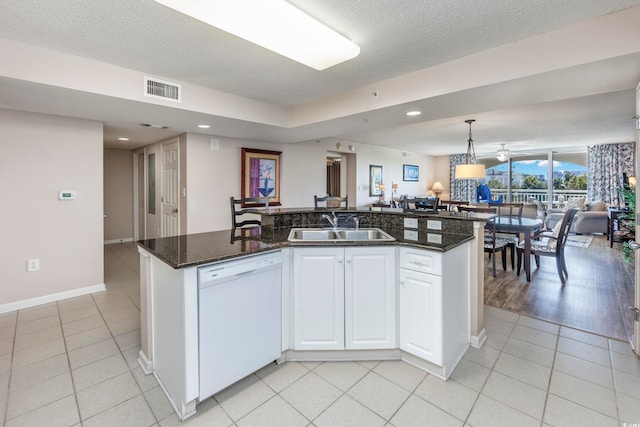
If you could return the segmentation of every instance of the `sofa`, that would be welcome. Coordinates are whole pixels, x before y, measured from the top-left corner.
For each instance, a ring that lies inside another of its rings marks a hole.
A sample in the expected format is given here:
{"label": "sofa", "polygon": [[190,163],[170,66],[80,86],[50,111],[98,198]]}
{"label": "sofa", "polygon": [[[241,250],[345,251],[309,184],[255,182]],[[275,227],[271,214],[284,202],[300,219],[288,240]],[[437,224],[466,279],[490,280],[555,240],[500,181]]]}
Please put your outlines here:
{"label": "sofa", "polygon": [[606,202],[600,201],[586,202],[584,198],[569,199],[562,209],[549,209],[547,215],[547,226],[550,230],[562,219],[566,210],[576,206],[579,210],[569,231],[576,234],[592,234],[597,233],[608,234],[608,212]]}

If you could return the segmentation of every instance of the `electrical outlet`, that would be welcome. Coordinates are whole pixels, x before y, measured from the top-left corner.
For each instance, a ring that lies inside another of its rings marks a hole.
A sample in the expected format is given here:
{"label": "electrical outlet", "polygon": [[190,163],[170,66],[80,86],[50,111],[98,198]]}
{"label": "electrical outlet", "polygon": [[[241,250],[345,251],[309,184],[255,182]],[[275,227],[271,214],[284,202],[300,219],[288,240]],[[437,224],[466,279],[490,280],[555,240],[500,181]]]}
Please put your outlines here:
{"label": "electrical outlet", "polygon": [[31,259],[27,260],[27,271],[30,272],[39,271],[39,259]]}

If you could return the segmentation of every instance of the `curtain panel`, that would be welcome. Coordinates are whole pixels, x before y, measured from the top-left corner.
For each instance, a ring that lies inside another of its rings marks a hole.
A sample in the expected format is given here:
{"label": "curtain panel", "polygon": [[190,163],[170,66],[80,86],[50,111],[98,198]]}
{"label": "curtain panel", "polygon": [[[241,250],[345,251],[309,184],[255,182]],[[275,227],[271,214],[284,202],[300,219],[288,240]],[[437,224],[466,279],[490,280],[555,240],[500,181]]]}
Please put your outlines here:
{"label": "curtain panel", "polygon": [[450,156],[450,176],[451,188],[450,190],[451,200],[462,201],[468,201],[472,204],[476,203],[477,193],[477,180],[473,179],[455,179],[455,166],[457,165],[466,163],[466,154],[455,154]]}
{"label": "curtain panel", "polygon": [[607,204],[615,206],[622,206],[624,203],[619,194],[618,189],[623,186],[623,172],[630,176],[634,176],[635,143],[608,144],[597,145],[588,147],[588,174],[587,199],[593,201],[605,201]]}

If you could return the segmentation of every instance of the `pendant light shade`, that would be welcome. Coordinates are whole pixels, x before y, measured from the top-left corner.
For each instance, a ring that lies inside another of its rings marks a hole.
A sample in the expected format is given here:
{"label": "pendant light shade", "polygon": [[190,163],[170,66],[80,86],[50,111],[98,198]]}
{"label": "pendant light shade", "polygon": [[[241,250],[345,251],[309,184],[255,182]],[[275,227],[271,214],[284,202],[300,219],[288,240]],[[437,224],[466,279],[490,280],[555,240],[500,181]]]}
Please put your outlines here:
{"label": "pendant light shade", "polygon": [[468,145],[466,155],[466,163],[464,164],[456,165],[455,172],[455,179],[480,179],[485,178],[485,164],[476,164],[475,150],[473,146],[473,142],[471,128],[471,124],[476,120],[470,119],[465,121],[465,122],[469,124],[469,132]]}

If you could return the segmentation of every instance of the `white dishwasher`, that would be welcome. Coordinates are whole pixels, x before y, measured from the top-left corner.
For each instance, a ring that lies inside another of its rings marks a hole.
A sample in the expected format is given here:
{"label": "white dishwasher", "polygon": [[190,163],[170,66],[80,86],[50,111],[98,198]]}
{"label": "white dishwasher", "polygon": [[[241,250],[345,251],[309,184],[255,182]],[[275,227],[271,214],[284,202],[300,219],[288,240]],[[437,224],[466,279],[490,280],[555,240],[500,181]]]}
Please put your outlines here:
{"label": "white dishwasher", "polygon": [[199,348],[199,401],[203,400],[277,359],[281,356],[281,252],[277,251],[198,268]]}

